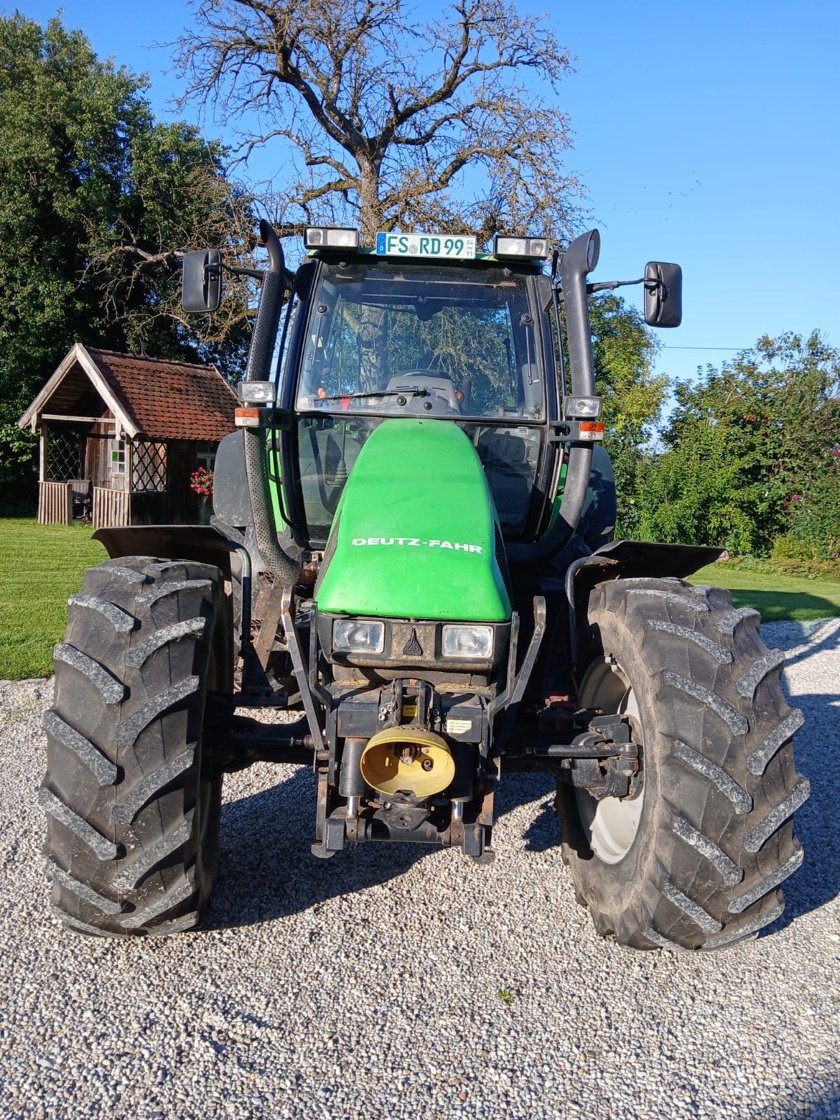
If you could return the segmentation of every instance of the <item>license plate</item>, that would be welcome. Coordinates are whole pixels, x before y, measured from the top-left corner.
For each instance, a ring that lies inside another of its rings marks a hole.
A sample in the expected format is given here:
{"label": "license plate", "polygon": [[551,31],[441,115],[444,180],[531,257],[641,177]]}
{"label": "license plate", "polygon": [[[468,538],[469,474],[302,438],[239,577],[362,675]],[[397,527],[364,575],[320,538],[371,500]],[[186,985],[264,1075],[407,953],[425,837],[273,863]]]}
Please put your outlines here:
{"label": "license plate", "polygon": [[377,232],[375,243],[375,251],[377,255],[386,256],[454,259],[474,259],[476,254],[476,240],[474,236],[458,236],[442,234],[429,234],[386,232]]}

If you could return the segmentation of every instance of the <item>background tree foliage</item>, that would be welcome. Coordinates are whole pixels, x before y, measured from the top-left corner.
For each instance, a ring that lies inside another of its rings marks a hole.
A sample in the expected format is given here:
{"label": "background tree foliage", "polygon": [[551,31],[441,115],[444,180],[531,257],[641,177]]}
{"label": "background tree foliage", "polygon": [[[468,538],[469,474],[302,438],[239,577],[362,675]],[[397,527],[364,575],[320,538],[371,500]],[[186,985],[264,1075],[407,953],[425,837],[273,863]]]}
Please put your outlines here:
{"label": "background tree foliage", "polygon": [[203,0],[195,6],[196,21],[181,41],[180,65],[189,76],[188,97],[222,106],[225,116],[240,120],[248,154],[254,147],[277,141],[284,173],[276,185],[278,231],[298,233],[307,222],[360,226],[366,244],[377,229],[411,228],[476,233],[482,242],[498,230],[541,232],[560,238],[569,234],[578,184],[559,163],[570,142],[568,119],[554,105],[540,102],[523,84],[525,74],[540,79],[552,93],[570,68],[570,57],[542,19],[522,15],[505,0],[456,0],[443,15],[419,21],[404,0]]}
{"label": "background tree foliage", "polygon": [[[570,146],[569,122],[553,103],[536,100],[522,78],[542,80],[548,97],[570,69],[570,58],[543,21],[502,0],[457,0],[436,18],[417,19],[402,0],[196,0],[194,26],[179,45],[189,97],[240,121],[245,157],[258,145],[277,143],[282,172],[262,205],[273,210],[281,235],[314,221],[358,225],[368,242],[376,229],[421,228],[474,233],[484,242],[497,230],[543,232],[562,243],[575,231],[579,186],[559,161]],[[0,483],[19,481],[31,459],[31,442],[14,422],[74,340],[159,356],[211,359],[232,373],[241,368],[254,293],[251,280],[229,282],[221,316],[184,319],[179,306],[177,252],[198,246],[217,246],[246,264],[253,245],[254,199],[225,176],[225,151],[186,123],[156,124],[144,95],[145,80],[95,56],[84,36],[53,20],[45,29],[17,13],[0,23]],[[667,377],[652,373],[658,345],[637,311],[605,292],[591,306],[596,368],[618,485],[620,535],[723,545],[738,554],[840,557],[840,355],[817,334],[764,338],[730,362],[674,389],[675,404],[656,451],[651,451],[667,390]]]}
{"label": "background tree foliage", "polygon": [[223,150],[186,124],[156,125],[144,96],[145,80],[96,57],[85,37],[52,20],[46,28],[18,14],[0,20],[0,347],[0,479],[19,477],[20,465],[30,454],[14,422],[74,341],[163,357],[210,357],[234,366],[241,356],[244,303],[232,293],[226,330],[190,323],[189,332],[180,316],[176,249],[241,240],[243,222],[249,226],[248,199],[232,190],[223,173]]}
{"label": "background tree foliage", "polygon": [[654,333],[645,324],[642,314],[613,293],[602,293],[590,301],[590,320],[592,328],[597,391],[602,398],[602,413],[606,426],[606,443],[615,471],[618,507],[617,536],[633,539],[639,536],[644,472],[650,445],[654,437],[668,389],[668,375],[653,373],[653,365],[660,346]]}
{"label": "background tree foliage", "polygon": [[108,321],[122,333],[129,351],[161,357],[190,357],[215,362],[232,376],[243,368],[248,335],[246,327],[253,312],[252,285],[240,278],[227,277],[223,306],[212,318],[184,314],[180,301],[180,251],[213,245],[248,265],[255,242],[253,200],[249,193],[226,178],[223,166],[224,151],[217,143],[204,140],[194,127],[177,121],[139,131],[130,139],[128,171],[122,189],[121,204],[110,224],[89,221],[89,259],[83,279],[101,292]]}
{"label": "background tree foliage", "polygon": [[665,450],[651,460],[645,473],[641,530],[650,539],[720,544],[739,555],[769,556],[775,540],[788,535],[814,545],[815,555],[830,558],[838,554],[840,418],[840,352],[826,344],[817,331],[807,338],[789,332],[776,339],[765,337],[718,370],[710,366],[699,380],[675,386],[676,405],[663,436]]}

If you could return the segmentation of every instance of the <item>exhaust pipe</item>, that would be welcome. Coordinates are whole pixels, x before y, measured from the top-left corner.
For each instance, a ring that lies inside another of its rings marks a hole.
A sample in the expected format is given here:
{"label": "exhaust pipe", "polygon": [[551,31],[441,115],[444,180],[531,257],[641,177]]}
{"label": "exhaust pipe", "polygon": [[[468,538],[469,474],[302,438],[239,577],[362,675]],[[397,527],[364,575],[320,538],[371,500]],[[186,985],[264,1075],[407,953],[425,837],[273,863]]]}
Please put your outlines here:
{"label": "exhaust pipe", "polygon": [[[243,433],[246,474],[253,512],[255,536],[258,550],[266,568],[276,574],[282,586],[294,586],[300,574],[300,565],[280,547],[268,502],[266,468],[261,438],[258,430],[244,428]],[[284,290],[285,263],[282,248],[275,232],[269,223],[263,220],[260,224],[260,236],[269,253],[269,268],[265,275],[253,336],[248,357],[246,380],[269,380],[272,360]]]}
{"label": "exhaust pipe", "polygon": [[386,796],[409,795],[422,800],[440,793],[451,784],[455,776],[455,763],[449,747],[442,737],[433,732],[420,728],[398,726],[382,730],[370,738],[361,754],[360,765],[361,774],[366,784]]}
{"label": "exhaust pipe", "polygon": [[[595,377],[586,283],[586,277],[597,265],[600,249],[600,233],[592,230],[575,239],[568,247],[561,260],[560,271],[571,379],[571,393],[575,396],[593,396],[595,392]],[[539,562],[554,554],[568,542],[579,523],[588,490],[593,449],[590,444],[573,444],[569,450],[567,477],[558,515],[552,528],[534,543],[511,543],[507,550],[509,560],[514,563]]]}

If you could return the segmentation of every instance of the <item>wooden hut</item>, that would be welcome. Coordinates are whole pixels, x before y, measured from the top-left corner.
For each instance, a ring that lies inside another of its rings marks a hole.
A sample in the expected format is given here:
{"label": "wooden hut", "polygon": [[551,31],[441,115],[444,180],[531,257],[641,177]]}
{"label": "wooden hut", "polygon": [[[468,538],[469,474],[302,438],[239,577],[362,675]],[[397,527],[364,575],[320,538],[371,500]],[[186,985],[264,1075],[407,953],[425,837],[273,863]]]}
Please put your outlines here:
{"label": "wooden hut", "polygon": [[190,488],[191,473],[200,467],[212,468],[218,442],[234,428],[233,415],[238,399],[214,367],[140,357],[86,347],[76,343],[21,418],[18,425],[40,433],[38,521],[42,523],[66,523],[72,520],[90,521],[94,527],[195,522],[204,519],[206,502]]}

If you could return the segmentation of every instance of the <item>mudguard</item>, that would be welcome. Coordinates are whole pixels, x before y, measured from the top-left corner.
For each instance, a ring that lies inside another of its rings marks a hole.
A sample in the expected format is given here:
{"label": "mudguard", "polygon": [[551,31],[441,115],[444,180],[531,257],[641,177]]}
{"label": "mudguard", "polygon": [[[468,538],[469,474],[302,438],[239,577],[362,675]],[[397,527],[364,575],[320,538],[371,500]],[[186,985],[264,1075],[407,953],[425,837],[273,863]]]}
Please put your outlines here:
{"label": "mudguard", "polygon": [[605,545],[592,554],[573,561],[566,573],[565,584],[570,614],[570,632],[574,656],[579,630],[587,625],[587,602],[592,591],[599,583],[615,579],[644,577],[659,578],[673,577],[683,579],[718,559],[726,551],[717,547],[620,540]]}
{"label": "mudguard", "polygon": [[145,526],[102,528],[93,533],[93,538],[103,544],[110,558],[129,556],[148,556],[164,559],[198,561],[217,565],[227,580],[231,578],[230,554],[238,546],[211,525],[171,525]]}

